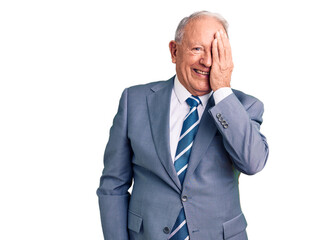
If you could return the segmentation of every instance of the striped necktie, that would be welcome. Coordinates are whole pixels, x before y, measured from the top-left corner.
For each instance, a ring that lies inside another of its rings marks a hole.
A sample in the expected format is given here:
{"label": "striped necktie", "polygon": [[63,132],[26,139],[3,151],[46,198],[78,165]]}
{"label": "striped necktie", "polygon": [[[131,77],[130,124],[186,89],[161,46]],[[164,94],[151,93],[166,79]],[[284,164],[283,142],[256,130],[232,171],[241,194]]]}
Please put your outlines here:
{"label": "striped necktie", "polygon": [[[174,164],[179,179],[182,185],[184,180],[192,147],[195,135],[196,135],[199,125],[199,118],[197,108],[198,105],[201,104],[201,100],[197,97],[192,95],[185,101],[190,107],[190,111],[185,117],[182,128],[176,152]],[[188,240],[189,236],[184,209],[183,207],[180,212],[178,217],[169,237],[169,240]]]}

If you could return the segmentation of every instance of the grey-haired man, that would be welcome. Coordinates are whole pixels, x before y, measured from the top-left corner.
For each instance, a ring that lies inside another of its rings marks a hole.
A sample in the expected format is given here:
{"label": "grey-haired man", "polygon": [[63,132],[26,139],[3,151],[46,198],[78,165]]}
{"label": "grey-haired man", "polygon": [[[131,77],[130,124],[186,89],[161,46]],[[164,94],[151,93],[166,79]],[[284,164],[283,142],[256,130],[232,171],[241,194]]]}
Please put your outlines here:
{"label": "grey-haired man", "polygon": [[[124,90],[120,102],[118,112],[114,120],[104,158],[104,168],[97,194],[98,194],[104,236],[106,240],[214,240],[218,239],[235,240],[247,240],[246,228],[247,224],[240,206],[238,180],[240,172],[251,175],[263,169],[268,157],[268,145],[265,137],[259,132],[262,121],[263,105],[261,101],[240,91],[231,89],[230,85],[233,66],[231,49],[227,33],[227,23],[220,15],[204,11],[195,13],[181,21],[176,32],[175,40],[169,43],[172,60],[176,65],[176,75],[168,80],[131,87]],[[135,179],[131,194],[127,191]]]}

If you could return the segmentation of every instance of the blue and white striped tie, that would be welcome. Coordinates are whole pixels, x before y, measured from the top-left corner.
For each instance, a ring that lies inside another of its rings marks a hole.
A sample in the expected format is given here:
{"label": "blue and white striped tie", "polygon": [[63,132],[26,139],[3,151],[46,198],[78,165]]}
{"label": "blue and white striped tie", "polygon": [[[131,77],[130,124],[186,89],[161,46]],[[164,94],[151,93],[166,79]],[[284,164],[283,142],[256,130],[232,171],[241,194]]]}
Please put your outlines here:
{"label": "blue and white striped tie", "polygon": [[[199,123],[199,118],[197,108],[198,105],[201,104],[201,100],[197,97],[192,95],[186,101],[190,107],[190,111],[186,116],[184,120],[178,144],[176,152],[174,165],[179,179],[182,185],[184,180],[192,147],[194,139],[198,129]],[[174,226],[169,237],[169,240],[189,240],[189,236],[184,209],[182,208]]]}

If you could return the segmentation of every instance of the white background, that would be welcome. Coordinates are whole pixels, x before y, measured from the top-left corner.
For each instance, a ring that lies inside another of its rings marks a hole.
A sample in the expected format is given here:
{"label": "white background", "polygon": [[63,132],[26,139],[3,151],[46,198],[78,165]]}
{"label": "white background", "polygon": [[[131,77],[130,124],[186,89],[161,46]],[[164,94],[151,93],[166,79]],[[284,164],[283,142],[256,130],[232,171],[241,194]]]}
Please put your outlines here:
{"label": "white background", "polygon": [[307,239],[330,239],[330,148],[330,70],[331,40],[330,29],[331,17],[327,1],[257,1],[211,1],[207,0],[191,1],[89,1],[79,0],[35,1],[7,1],[0,2],[0,148],[0,239],[8,240],[15,239],[102,239],[96,192],[103,165],[103,153],[108,137],[108,132],[117,109],[120,94],[124,88],[132,85],[171,78],[175,72],[168,49],[168,42],[172,40],[178,23],[182,18],[198,10],[207,10],[221,13],[230,23],[229,32],[235,66],[231,86],[257,97],[265,103],[264,121],[261,130],[267,137],[270,147],[270,156],[264,171],[254,176],[240,176],[240,188],[242,207],[249,225],[247,229],[250,240]]}

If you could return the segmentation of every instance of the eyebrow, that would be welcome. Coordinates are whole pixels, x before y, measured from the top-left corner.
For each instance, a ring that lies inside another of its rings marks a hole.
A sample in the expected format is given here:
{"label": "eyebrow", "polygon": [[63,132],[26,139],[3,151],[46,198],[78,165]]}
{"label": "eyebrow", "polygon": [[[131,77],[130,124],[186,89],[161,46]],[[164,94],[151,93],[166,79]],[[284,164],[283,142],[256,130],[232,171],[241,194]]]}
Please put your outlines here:
{"label": "eyebrow", "polygon": [[199,42],[188,42],[189,46],[193,46],[197,45],[201,46],[205,46],[203,43]]}

